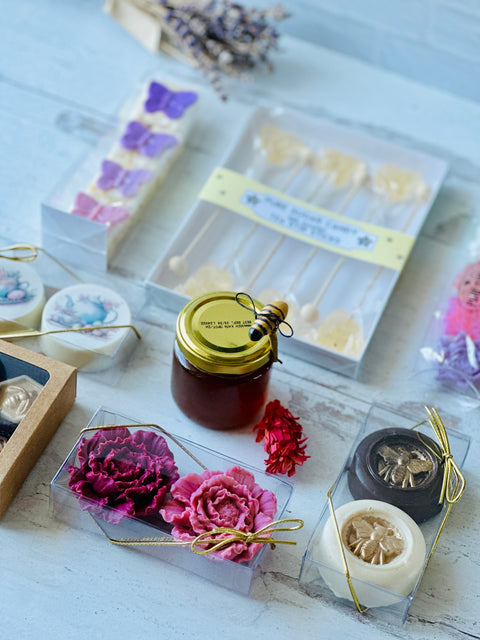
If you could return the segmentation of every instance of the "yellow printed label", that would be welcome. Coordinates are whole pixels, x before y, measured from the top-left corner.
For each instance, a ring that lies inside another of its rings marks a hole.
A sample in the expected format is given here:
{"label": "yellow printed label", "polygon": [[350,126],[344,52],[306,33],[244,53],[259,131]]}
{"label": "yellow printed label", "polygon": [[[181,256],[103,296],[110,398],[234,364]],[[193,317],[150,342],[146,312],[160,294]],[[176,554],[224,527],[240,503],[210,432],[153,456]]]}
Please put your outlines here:
{"label": "yellow printed label", "polygon": [[414,244],[414,238],[404,233],[379,226],[350,219],[291,197],[248,178],[234,171],[223,168],[216,168],[199,194],[200,199],[225,208],[286,235],[347,257],[353,258],[396,270],[402,269]]}

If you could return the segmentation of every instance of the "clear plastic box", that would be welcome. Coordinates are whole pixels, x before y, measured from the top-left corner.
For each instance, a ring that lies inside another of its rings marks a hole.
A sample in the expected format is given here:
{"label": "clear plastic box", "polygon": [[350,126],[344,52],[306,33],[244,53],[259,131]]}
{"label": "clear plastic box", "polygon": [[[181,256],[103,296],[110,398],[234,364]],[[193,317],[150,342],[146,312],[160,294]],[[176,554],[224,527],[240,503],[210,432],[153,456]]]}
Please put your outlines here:
{"label": "clear plastic box", "polygon": [[[418,589],[427,565],[427,560],[447,509],[445,504],[441,511],[434,517],[419,525],[425,538],[427,551],[424,565],[413,590],[408,596],[401,595],[364,581],[352,578],[353,585],[356,590],[360,588],[367,597],[384,600],[388,605],[369,608],[364,615],[368,618],[374,618],[388,623],[401,624],[405,623],[410,606]],[[327,500],[303,557],[299,580],[309,594],[317,596],[335,606],[340,605],[355,609],[354,603],[350,600],[337,597],[326,584],[326,580],[334,583],[340,579],[347,581],[344,574],[313,558],[313,547],[330,516],[329,504]],[[334,509],[353,500],[348,484],[347,475],[355,451],[362,440],[368,435],[376,431],[394,426],[408,429],[422,420],[427,414],[411,417],[394,411],[384,406],[376,404],[372,406],[358,434],[343,468],[335,483],[332,495]],[[470,438],[463,433],[447,429],[451,452],[457,465],[462,468],[470,446]],[[432,430],[427,423],[416,430],[436,440]]]}
{"label": "clear plastic box", "polygon": [[[278,210],[284,210],[285,200],[276,195],[277,209],[271,207],[265,224],[204,200],[199,200],[148,277],[149,302],[178,312],[188,299],[208,291],[189,292],[196,287],[190,283],[206,265],[215,265],[211,277],[213,290],[246,291],[266,304],[276,299],[286,299],[290,306],[289,320],[297,334],[282,347],[293,355],[352,377],[358,376],[364,355],[401,271],[358,259],[313,245],[304,239],[311,231],[290,236],[282,231],[288,224],[292,230],[306,228],[322,217],[308,209],[309,204],[337,214],[335,226],[327,218],[321,223],[334,234],[346,234],[339,242],[350,243],[348,234],[373,232],[373,228],[360,226],[365,223],[381,228],[376,237],[391,243],[391,234],[416,239],[448,169],[443,161],[339,125],[290,110],[260,108],[254,112],[223,164],[225,169],[234,171],[298,200],[296,206],[309,220],[295,219],[296,211],[289,212],[279,229],[271,224]],[[310,150],[308,158],[293,167],[267,163],[258,148],[259,135],[267,126],[303,140]],[[395,165],[424,178],[422,195],[401,202],[382,200],[375,185],[375,177],[384,165]],[[334,185],[330,174],[317,172],[311,154],[314,150],[318,156],[332,148],[362,161],[363,172],[355,183]],[[328,320],[334,327],[343,322],[351,337],[340,349],[335,341],[319,339],[314,332],[333,314],[341,313],[341,320]],[[306,321],[306,309],[310,304],[320,313],[320,320]],[[246,190],[239,201],[245,205]]]}
{"label": "clear plastic box", "polygon": [[[102,529],[112,538],[143,538],[163,536],[173,540],[169,533],[168,525],[155,525],[133,518],[124,518],[119,525],[113,525],[101,520],[95,519],[89,512],[81,510],[77,497],[68,486],[68,466],[75,462],[79,438],[50,483],[50,504],[54,516],[74,527],[102,535]],[[247,563],[243,564],[228,560],[220,560],[209,555],[197,555],[191,551],[189,547],[177,546],[139,546],[134,548],[207,579],[222,586],[244,594],[248,594],[256,570],[268,545],[264,545],[260,551]],[[185,439],[175,436],[178,441],[204,465],[211,470],[225,471],[233,466],[238,465],[254,474],[256,482],[264,489],[272,491],[277,499],[277,512],[274,519],[282,518],[293,490],[292,485],[271,475]],[[129,425],[131,433],[138,422],[105,408],[98,408],[87,427],[100,427],[106,425]],[[174,456],[180,476],[190,472],[203,471],[183,450],[167,437],[167,443]],[[275,552],[281,553],[281,544]],[[106,538],[101,543],[109,544]]]}
{"label": "clear plastic box", "polygon": [[[128,98],[116,117],[110,119],[96,145],[62,177],[41,205],[43,246],[62,261],[97,271],[105,271],[130,232],[144,214],[148,201],[167,176],[186,144],[199,101],[192,103],[182,102],[177,96],[191,92],[200,95],[201,91],[194,83],[180,81],[166,76],[161,78],[147,77],[136,89],[135,94]],[[147,98],[151,84],[162,85],[171,95],[163,96],[165,104],[154,113],[145,111],[143,104]],[[137,125],[137,130],[126,147],[122,141],[130,125]],[[163,141],[155,152],[143,141],[161,137]],[[96,180],[107,176],[111,184],[100,188]],[[124,186],[138,180],[137,187],[123,193]],[[169,116],[165,115],[175,100],[176,114]],[[109,173],[102,167],[105,160],[110,161]],[[78,193],[84,199],[80,202],[76,200]],[[140,179],[141,171],[148,172]]]}

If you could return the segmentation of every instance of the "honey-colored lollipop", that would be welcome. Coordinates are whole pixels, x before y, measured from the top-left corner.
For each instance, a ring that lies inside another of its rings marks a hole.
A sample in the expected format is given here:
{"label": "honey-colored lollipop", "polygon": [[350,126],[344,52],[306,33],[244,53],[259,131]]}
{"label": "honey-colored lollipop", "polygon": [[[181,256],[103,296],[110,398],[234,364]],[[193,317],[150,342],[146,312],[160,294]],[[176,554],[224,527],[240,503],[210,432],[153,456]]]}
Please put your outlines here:
{"label": "honey-colored lollipop", "polygon": [[311,331],[307,337],[310,341],[331,349],[350,357],[359,357],[363,351],[364,343],[362,326],[350,315],[344,309],[337,309],[328,314],[325,319],[318,328]]}
{"label": "honey-colored lollipop", "polygon": [[[386,268],[380,265],[367,285],[361,298],[353,311],[349,314],[342,309],[331,312],[320,326],[312,332],[309,337],[312,341],[335,350],[352,357],[360,356],[364,347],[363,332],[361,326],[354,318],[356,314],[363,306],[373,286]],[[391,199],[389,194],[393,192],[396,201],[416,199],[416,203],[402,227],[401,232],[406,232],[421,202],[429,197],[430,191],[420,175],[413,172],[400,169],[391,165],[382,165],[376,175],[374,181],[378,185],[385,185],[385,195]],[[315,306],[319,304],[321,298],[326,290],[325,285],[322,290],[322,295]],[[331,285],[332,277],[326,281]]]}
{"label": "honey-colored lollipop", "polygon": [[[424,199],[429,195],[430,191],[420,174],[391,165],[384,165],[380,166],[373,179],[373,185],[377,192],[381,193],[387,198],[396,204],[414,199],[416,203],[403,226],[402,233],[408,228],[418,208]],[[342,256],[337,262],[312,302],[305,304],[301,310],[302,317],[308,322],[313,323],[317,322],[319,315],[318,306],[328,289],[331,285],[342,265],[346,262],[347,258]],[[370,210],[364,221],[368,222],[373,215],[374,210]]]}
{"label": "honey-colored lollipop", "polygon": [[394,165],[384,164],[379,167],[374,177],[373,184],[373,189],[387,198],[394,203],[404,202],[412,199],[417,200],[424,200],[429,194],[429,190],[422,177],[419,173],[409,170],[403,169]]}
{"label": "honey-colored lollipop", "polygon": [[191,276],[183,283],[177,287],[177,291],[193,298],[214,291],[228,291],[233,289],[233,276],[228,272],[218,268],[214,263],[208,263],[203,265]]}
{"label": "honey-colored lollipop", "polygon": [[[298,172],[294,166],[300,161],[300,167],[304,166],[302,160],[306,156],[307,148],[301,140],[290,134],[284,132],[272,125],[266,124],[260,130],[254,140],[254,149],[256,153],[252,166],[247,170],[246,175],[261,181],[266,180],[268,174],[271,169],[281,170],[293,167],[293,177],[288,176],[287,185],[295,178]],[[222,208],[217,208],[206,221],[198,233],[192,240],[182,254],[173,256],[169,260],[169,268],[176,276],[184,276],[188,270],[188,257],[204,236],[217,220],[222,212]],[[210,274],[214,273],[210,269]]]}

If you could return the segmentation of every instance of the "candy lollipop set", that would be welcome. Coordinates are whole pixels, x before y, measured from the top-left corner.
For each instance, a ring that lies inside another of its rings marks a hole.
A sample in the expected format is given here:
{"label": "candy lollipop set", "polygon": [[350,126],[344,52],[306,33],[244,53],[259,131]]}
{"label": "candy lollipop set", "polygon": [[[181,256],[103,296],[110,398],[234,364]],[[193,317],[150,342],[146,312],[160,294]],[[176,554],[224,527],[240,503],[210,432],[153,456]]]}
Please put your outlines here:
{"label": "candy lollipop set", "polygon": [[[72,173],[66,182],[61,184],[43,207],[44,244],[48,249],[48,239],[52,234],[57,240],[61,234],[63,240],[87,244],[87,250],[104,253],[107,260],[111,259],[119,245],[142,214],[153,192],[167,176],[173,163],[184,146],[190,131],[198,102],[198,92],[161,82],[151,81],[146,84],[141,95],[131,107],[125,107],[126,116],[121,118],[115,130],[101,140],[98,146],[78,170]],[[102,238],[96,239],[95,226],[105,232]]]}
{"label": "candy lollipop set", "polygon": [[[446,165],[435,159],[326,122],[283,110],[269,111],[262,109],[256,111],[223,165],[226,171],[217,170],[202,190],[199,202],[149,276],[148,282],[157,290],[161,304],[178,310],[187,298],[220,290],[243,290],[264,302],[273,299],[287,299],[296,336],[287,349],[295,355],[319,362],[348,375],[355,375],[386,303],[445,174]],[[217,184],[219,192],[214,197],[211,192]]]}

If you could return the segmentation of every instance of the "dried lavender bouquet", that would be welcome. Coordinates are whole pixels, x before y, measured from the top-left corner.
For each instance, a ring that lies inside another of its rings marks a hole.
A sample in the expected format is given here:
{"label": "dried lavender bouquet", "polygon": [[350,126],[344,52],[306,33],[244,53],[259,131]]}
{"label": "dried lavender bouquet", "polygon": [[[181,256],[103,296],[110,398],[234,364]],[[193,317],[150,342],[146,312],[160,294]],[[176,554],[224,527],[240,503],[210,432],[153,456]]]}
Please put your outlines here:
{"label": "dried lavender bouquet", "polygon": [[179,53],[192,65],[200,68],[210,80],[223,99],[226,98],[220,79],[220,74],[236,77],[243,77],[256,66],[261,65],[271,71],[272,65],[268,58],[270,51],[278,48],[279,34],[269,22],[283,20],[289,15],[280,4],[263,9],[246,8],[229,0],[153,0],[129,0],[130,3],[156,17],[161,23],[162,34],[161,47],[171,53]]}

